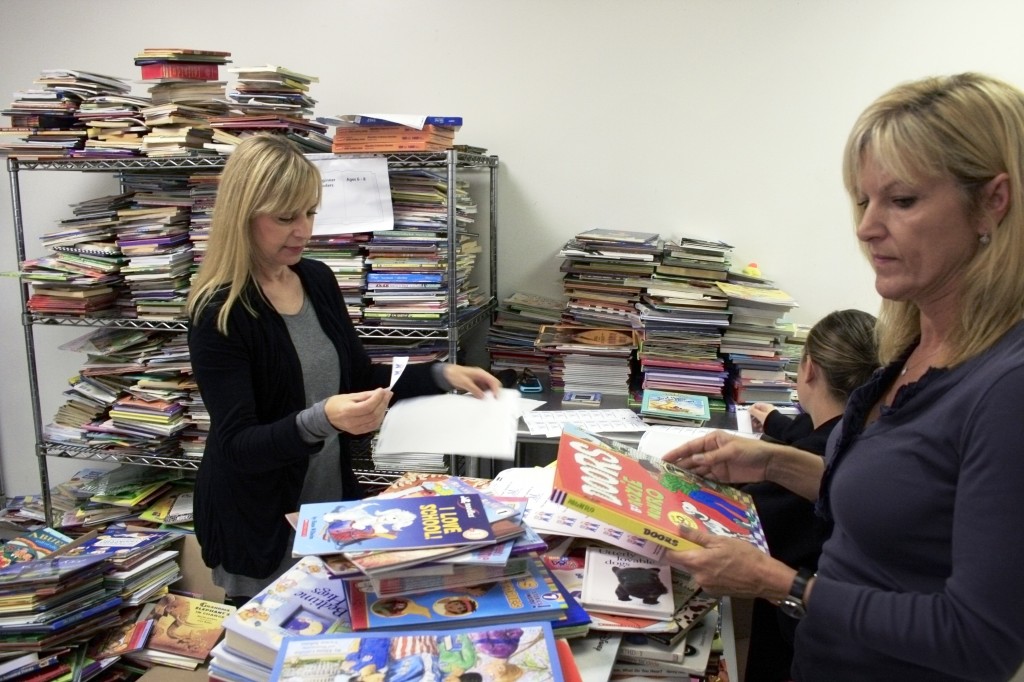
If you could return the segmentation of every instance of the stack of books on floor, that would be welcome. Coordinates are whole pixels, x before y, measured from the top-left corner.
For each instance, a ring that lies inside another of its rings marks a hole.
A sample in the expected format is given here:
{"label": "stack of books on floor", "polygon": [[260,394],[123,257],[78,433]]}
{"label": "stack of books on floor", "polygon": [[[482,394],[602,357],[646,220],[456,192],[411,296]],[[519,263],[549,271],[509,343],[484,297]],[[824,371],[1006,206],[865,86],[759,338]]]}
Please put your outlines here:
{"label": "stack of books on floor", "polygon": [[360,115],[341,115],[327,120],[336,126],[331,149],[336,154],[367,152],[441,152],[453,147],[456,133],[462,126],[462,118],[457,116],[433,116],[419,117],[414,122],[407,119],[416,117],[397,116],[389,118],[385,115],[370,116]]}

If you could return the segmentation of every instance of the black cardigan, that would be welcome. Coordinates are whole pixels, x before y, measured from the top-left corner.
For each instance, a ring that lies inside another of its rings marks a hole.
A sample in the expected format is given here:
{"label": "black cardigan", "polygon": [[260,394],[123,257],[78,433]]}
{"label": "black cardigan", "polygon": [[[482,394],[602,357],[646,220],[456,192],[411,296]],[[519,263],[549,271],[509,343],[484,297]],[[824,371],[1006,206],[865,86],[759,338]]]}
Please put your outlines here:
{"label": "black cardigan", "polygon": [[[306,444],[300,437],[295,415],[306,407],[301,365],[283,319],[265,300],[252,282],[243,293],[257,313],[255,317],[238,301],[230,310],[227,337],[216,330],[216,319],[224,294],[217,296],[190,327],[188,339],[193,369],[204,403],[211,415],[211,428],[197,476],[195,496],[195,527],[205,564],[211,567],[221,565],[229,572],[260,579],[271,575],[287,553],[290,530],[284,515],[296,510],[310,456],[321,449],[322,443]],[[390,368],[371,363],[348,315],[332,271],[319,261],[303,259],[293,267],[324,331],[337,350],[340,367],[339,393],[356,392],[389,385]],[[396,398],[440,392],[433,380],[429,364],[409,365],[394,389]],[[363,496],[351,464],[349,436],[340,434],[342,480],[348,500]]]}

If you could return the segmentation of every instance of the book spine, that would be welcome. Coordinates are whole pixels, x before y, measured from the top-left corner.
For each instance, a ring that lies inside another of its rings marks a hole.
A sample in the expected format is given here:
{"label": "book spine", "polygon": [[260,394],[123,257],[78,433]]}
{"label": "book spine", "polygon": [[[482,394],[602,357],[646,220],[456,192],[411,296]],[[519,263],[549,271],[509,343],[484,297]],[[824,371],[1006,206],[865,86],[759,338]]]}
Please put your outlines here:
{"label": "book spine", "polygon": [[579,512],[631,534],[647,539],[673,550],[697,548],[700,546],[676,536],[666,534],[642,522],[617,513],[601,505],[558,488],[558,482],[556,478],[555,487],[551,497],[552,501]]}
{"label": "book spine", "polygon": [[218,64],[179,61],[181,62],[159,62],[141,65],[142,80],[159,79],[169,79],[215,81],[219,76]]}
{"label": "book spine", "polygon": [[432,283],[441,281],[443,275],[437,274],[388,273],[373,272],[367,273],[367,283]]}
{"label": "book spine", "polygon": [[[463,125],[463,118],[458,116],[427,116],[425,120],[425,125],[442,126],[449,126],[454,127]],[[353,118],[353,122],[360,126],[395,126],[395,122],[367,116],[357,116]]]}

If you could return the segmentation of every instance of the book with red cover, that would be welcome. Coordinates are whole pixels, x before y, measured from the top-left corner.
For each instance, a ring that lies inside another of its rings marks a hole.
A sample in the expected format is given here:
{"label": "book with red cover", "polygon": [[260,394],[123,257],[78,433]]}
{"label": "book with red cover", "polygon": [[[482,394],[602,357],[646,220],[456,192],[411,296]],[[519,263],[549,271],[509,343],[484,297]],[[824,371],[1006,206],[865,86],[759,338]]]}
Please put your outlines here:
{"label": "book with red cover", "polygon": [[620,443],[602,439],[571,424],[566,424],[559,444],[551,499],[555,502],[631,533],[651,540],[674,550],[694,547],[677,532],[681,524],[716,535],[742,538],[767,553],[766,539],[752,499],[748,494],[727,485],[708,480],[655,457],[648,456]]}

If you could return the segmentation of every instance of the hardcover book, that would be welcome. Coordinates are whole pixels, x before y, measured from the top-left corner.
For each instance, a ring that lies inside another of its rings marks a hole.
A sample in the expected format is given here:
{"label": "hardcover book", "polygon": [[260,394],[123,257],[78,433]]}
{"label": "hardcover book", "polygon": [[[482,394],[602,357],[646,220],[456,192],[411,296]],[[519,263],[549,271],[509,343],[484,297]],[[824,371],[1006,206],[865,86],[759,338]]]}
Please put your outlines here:
{"label": "hardcover book", "polygon": [[526,622],[507,628],[469,627],[446,630],[402,630],[385,633],[339,633],[312,638],[289,637],[282,644],[270,678],[277,680],[437,680],[463,680],[537,682],[563,682],[552,628],[545,622]]}
{"label": "hardcover book", "polygon": [[592,546],[587,547],[580,603],[590,611],[639,617],[662,621],[669,621],[675,610],[671,584],[671,569],[667,564],[650,560],[630,552],[610,547]]}
{"label": "hardcover book", "polygon": [[496,541],[483,503],[478,494],[457,494],[412,498],[371,498],[353,501],[303,504],[300,509],[293,549],[293,556],[332,554],[350,551],[393,550],[492,544]]}
{"label": "hardcover book", "polygon": [[690,548],[695,546],[681,537],[678,531],[681,524],[716,535],[742,538],[767,554],[767,543],[752,499],[748,494],[726,485],[709,480],[657,458],[648,456],[615,441],[606,441],[571,424],[566,424],[559,444],[551,499],[560,504],[672,549]]}
{"label": "hardcover book", "polygon": [[450,590],[440,590],[414,595],[383,597],[361,590],[357,583],[346,581],[345,585],[349,603],[351,626],[354,631],[424,626],[447,628],[470,622],[491,624],[533,620],[553,620],[561,617],[566,607],[566,601],[539,559],[530,559],[529,576]]}
{"label": "hardcover book", "polygon": [[348,610],[344,592],[345,581],[334,579],[326,569],[319,557],[309,556],[304,558],[224,621],[226,645],[232,650],[269,668],[274,665],[277,653],[284,638],[289,635],[317,635],[349,630]]}

